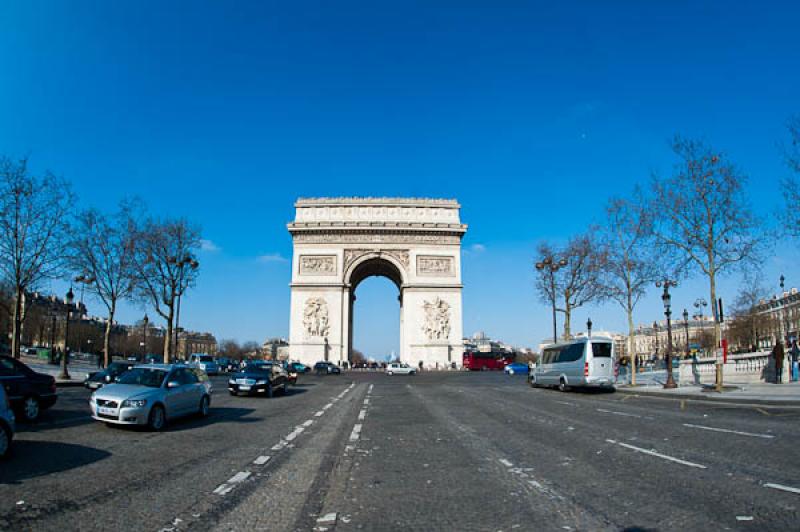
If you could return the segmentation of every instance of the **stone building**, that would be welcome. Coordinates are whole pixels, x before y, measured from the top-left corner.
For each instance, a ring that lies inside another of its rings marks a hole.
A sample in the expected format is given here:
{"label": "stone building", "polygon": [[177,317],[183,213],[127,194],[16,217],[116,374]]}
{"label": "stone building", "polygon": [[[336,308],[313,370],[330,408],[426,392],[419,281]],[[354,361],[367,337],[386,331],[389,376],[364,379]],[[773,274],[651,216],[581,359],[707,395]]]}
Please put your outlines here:
{"label": "stone building", "polygon": [[206,354],[216,356],[218,349],[218,344],[214,335],[208,332],[198,332],[182,330],[178,333],[177,349],[176,350],[177,357],[181,359],[186,359],[192,354]]}
{"label": "stone building", "polygon": [[759,320],[760,326],[757,332],[757,344],[760,349],[770,349],[778,338],[798,339],[798,331],[800,331],[800,293],[796,287],[774,296],[768,300],[761,300],[756,308],[756,312],[764,319]]}
{"label": "stone building", "polygon": [[265,341],[262,346],[262,354],[266,359],[277,360],[288,360],[290,356],[289,345],[288,341],[283,338],[270,338]]}

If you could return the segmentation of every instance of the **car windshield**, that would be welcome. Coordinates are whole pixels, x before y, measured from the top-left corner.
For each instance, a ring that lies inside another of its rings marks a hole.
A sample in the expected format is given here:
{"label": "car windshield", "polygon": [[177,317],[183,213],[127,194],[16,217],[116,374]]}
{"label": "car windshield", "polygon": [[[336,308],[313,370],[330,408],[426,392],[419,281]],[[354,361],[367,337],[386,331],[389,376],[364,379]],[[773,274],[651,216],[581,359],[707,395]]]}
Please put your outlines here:
{"label": "car windshield", "polygon": [[256,372],[263,372],[270,371],[272,364],[268,363],[252,363],[245,366],[245,371]]}
{"label": "car windshield", "polygon": [[160,369],[142,368],[133,368],[121,376],[118,382],[121,384],[138,385],[157,388],[161,387],[168,372]]}
{"label": "car windshield", "polygon": [[201,356],[197,359],[201,362],[207,363],[211,362],[214,362],[214,360],[212,356]]}

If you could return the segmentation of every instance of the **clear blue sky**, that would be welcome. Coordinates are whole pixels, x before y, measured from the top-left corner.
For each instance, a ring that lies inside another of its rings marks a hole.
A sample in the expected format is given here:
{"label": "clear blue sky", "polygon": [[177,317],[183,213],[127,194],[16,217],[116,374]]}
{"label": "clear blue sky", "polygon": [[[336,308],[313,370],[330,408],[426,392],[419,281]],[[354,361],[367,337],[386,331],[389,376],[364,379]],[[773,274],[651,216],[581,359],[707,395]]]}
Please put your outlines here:
{"label": "clear blue sky", "polygon": [[[286,229],[297,196],[368,195],[455,197],[462,203],[462,220],[471,226],[464,242],[464,331],[480,330],[513,343],[535,345],[550,332],[550,313],[535,297],[531,264],[538,239],[565,239],[600,218],[606,197],[626,193],[654,172],[669,172],[673,161],[667,142],[676,133],[701,138],[726,152],[750,177],[750,199],[764,217],[780,205],[779,179],[788,174],[779,150],[788,117],[800,112],[800,46],[797,2],[679,2],[397,2],[7,2],[0,4],[0,154],[31,157],[34,169],[50,168],[72,181],[83,205],[111,209],[124,196],[141,195],[155,212],[187,216],[201,224],[210,249],[201,253],[202,273],[198,288],[184,301],[185,326],[243,340],[287,335],[291,241]],[[371,279],[360,288],[355,345],[372,355],[398,348],[396,295],[389,281]],[[796,245],[790,242],[764,266],[769,280],[784,272],[792,285],[800,285]],[[578,311],[578,324],[590,313],[596,328],[623,329],[625,319],[610,305]],[[698,279],[676,290],[677,307],[708,293]],[[653,321],[660,306],[655,290],[638,311],[637,322]],[[733,299],[737,282],[723,282],[723,296]],[[143,310],[129,307],[121,319],[137,319]]]}

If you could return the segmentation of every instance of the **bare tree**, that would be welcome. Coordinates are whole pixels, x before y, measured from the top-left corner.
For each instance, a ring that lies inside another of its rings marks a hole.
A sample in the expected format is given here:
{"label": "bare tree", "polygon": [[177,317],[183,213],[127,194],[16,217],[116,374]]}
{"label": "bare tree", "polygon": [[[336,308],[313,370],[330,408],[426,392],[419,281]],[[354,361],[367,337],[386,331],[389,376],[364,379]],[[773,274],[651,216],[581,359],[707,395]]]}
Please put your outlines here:
{"label": "bare tree", "polygon": [[729,324],[729,332],[734,343],[745,346],[753,350],[757,350],[759,337],[764,337],[775,329],[780,329],[776,325],[770,313],[760,311],[759,306],[769,298],[769,292],[764,286],[760,276],[749,273],[744,276],[739,293],[732,306],[732,318]]}
{"label": "bare tree", "polygon": [[[760,230],[760,224],[751,211],[743,190],[746,179],[721,153],[714,151],[702,143],[677,137],[672,149],[681,160],[673,176],[663,179],[653,178],[653,200],[649,207],[654,220],[654,234],[665,250],[675,252],[688,271],[699,270],[708,278],[712,309],[717,299],[717,276],[745,266],[756,261],[765,236]],[[720,321],[715,318],[714,329],[715,345],[720,346]]]}
{"label": "bare tree", "polygon": [[104,365],[107,366],[111,360],[110,340],[117,306],[120,300],[132,297],[136,288],[137,276],[134,268],[136,227],[133,217],[136,204],[123,204],[113,217],[109,218],[95,210],[88,210],[79,216],[71,245],[70,267],[81,275],[75,279],[86,283],[89,292],[97,297],[107,308],[107,321],[103,338]]}
{"label": "bare tree", "polygon": [[605,255],[605,265],[602,280],[605,296],[616,302],[625,310],[628,322],[628,351],[631,362],[631,384],[636,385],[635,329],[633,315],[634,309],[646,292],[646,288],[654,283],[662,271],[657,255],[653,251],[653,241],[651,227],[651,220],[638,188],[632,200],[614,198],[609,201],[606,208],[606,223],[602,232],[601,240]]}
{"label": "bare tree", "polygon": [[34,290],[42,280],[60,275],[63,270],[69,209],[74,199],[68,183],[48,172],[39,177],[29,173],[26,158],[16,162],[6,158],[0,158],[0,273],[11,286],[13,294],[11,351],[14,357],[19,358],[21,330],[24,314],[23,301],[25,292]]}
{"label": "bare tree", "polygon": [[783,225],[785,233],[796,238],[800,238],[800,118],[800,114],[789,120],[787,127],[790,137],[790,145],[785,150],[786,164],[798,175],[788,177],[781,182],[785,201],[785,205],[779,217]]}
{"label": "bare tree", "polygon": [[199,272],[195,254],[200,246],[200,229],[184,219],[176,219],[161,221],[148,219],[136,233],[136,250],[134,264],[138,279],[139,292],[150,301],[154,309],[166,322],[166,335],[164,339],[164,360],[167,364],[174,352],[172,344],[175,319],[176,303],[189,287],[193,287]]}
{"label": "bare tree", "polygon": [[603,286],[600,278],[605,260],[605,255],[587,234],[572,238],[565,248],[560,250],[547,243],[540,243],[537,252],[544,257],[552,257],[554,262],[559,263],[559,269],[555,271],[547,268],[540,269],[536,281],[536,288],[542,300],[549,303],[555,302],[555,310],[564,314],[564,339],[571,338],[571,314],[576,309],[599,299],[604,295]]}

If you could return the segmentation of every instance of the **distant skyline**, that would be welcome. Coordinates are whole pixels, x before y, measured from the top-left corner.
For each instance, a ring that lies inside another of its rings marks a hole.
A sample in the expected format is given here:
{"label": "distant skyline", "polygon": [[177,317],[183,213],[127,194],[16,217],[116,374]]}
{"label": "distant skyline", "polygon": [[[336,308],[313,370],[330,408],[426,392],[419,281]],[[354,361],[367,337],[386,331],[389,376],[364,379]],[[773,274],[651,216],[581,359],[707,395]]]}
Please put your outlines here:
{"label": "distant skyline", "polygon": [[[462,204],[461,219],[470,226],[463,243],[464,335],[480,330],[514,344],[534,347],[551,335],[551,313],[533,289],[536,243],[542,239],[562,241],[602,220],[604,204],[610,196],[625,196],[655,173],[666,176],[676,162],[668,144],[675,134],[701,139],[726,153],[749,178],[747,189],[754,211],[768,223],[782,204],[780,179],[791,175],[781,156],[788,117],[800,113],[800,45],[797,30],[798,3],[728,3],[470,2],[466,5],[432,2],[399,4],[359,2],[230,3],[162,2],[119,3],[10,1],[0,5],[4,29],[0,34],[0,155],[29,158],[34,171],[49,169],[72,182],[79,199],[75,207],[112,210],[123,197],[140,196],[154,213],[187,217],[204,228],[199,283],[182,301],[181,326],[243,341],[288,335],[291,239],[286,229],[298,196],[400,196],[454,198]],[[359,288],[355,314],[355,347],[379,359],[397,349],[399,312],[395,287],[386,279],[368,279]],[[776,293],[781,272],[789,285],[800,287],[797,242],[784,240],[764,264],[764,281]],[[624,313],[611,303],[577,310],[572,321],[580,327],[590,315],[596,330],[626,330]],[[674,290],[673,303],[679,313],[699,296],[708,299],[707,282],[697,275]],[[636,323],[649,323],[664,316],[655,287],[636,310]],[[727,303],[734,299],[741,280],[734,276],[721,280],[720,293]],[[141,318],[145,308],[125,305],[118,318],[129,323]],[[63,282],[42,287],[62,294]],[[100,304],[88,302],[93,313],[102,314]]]}

